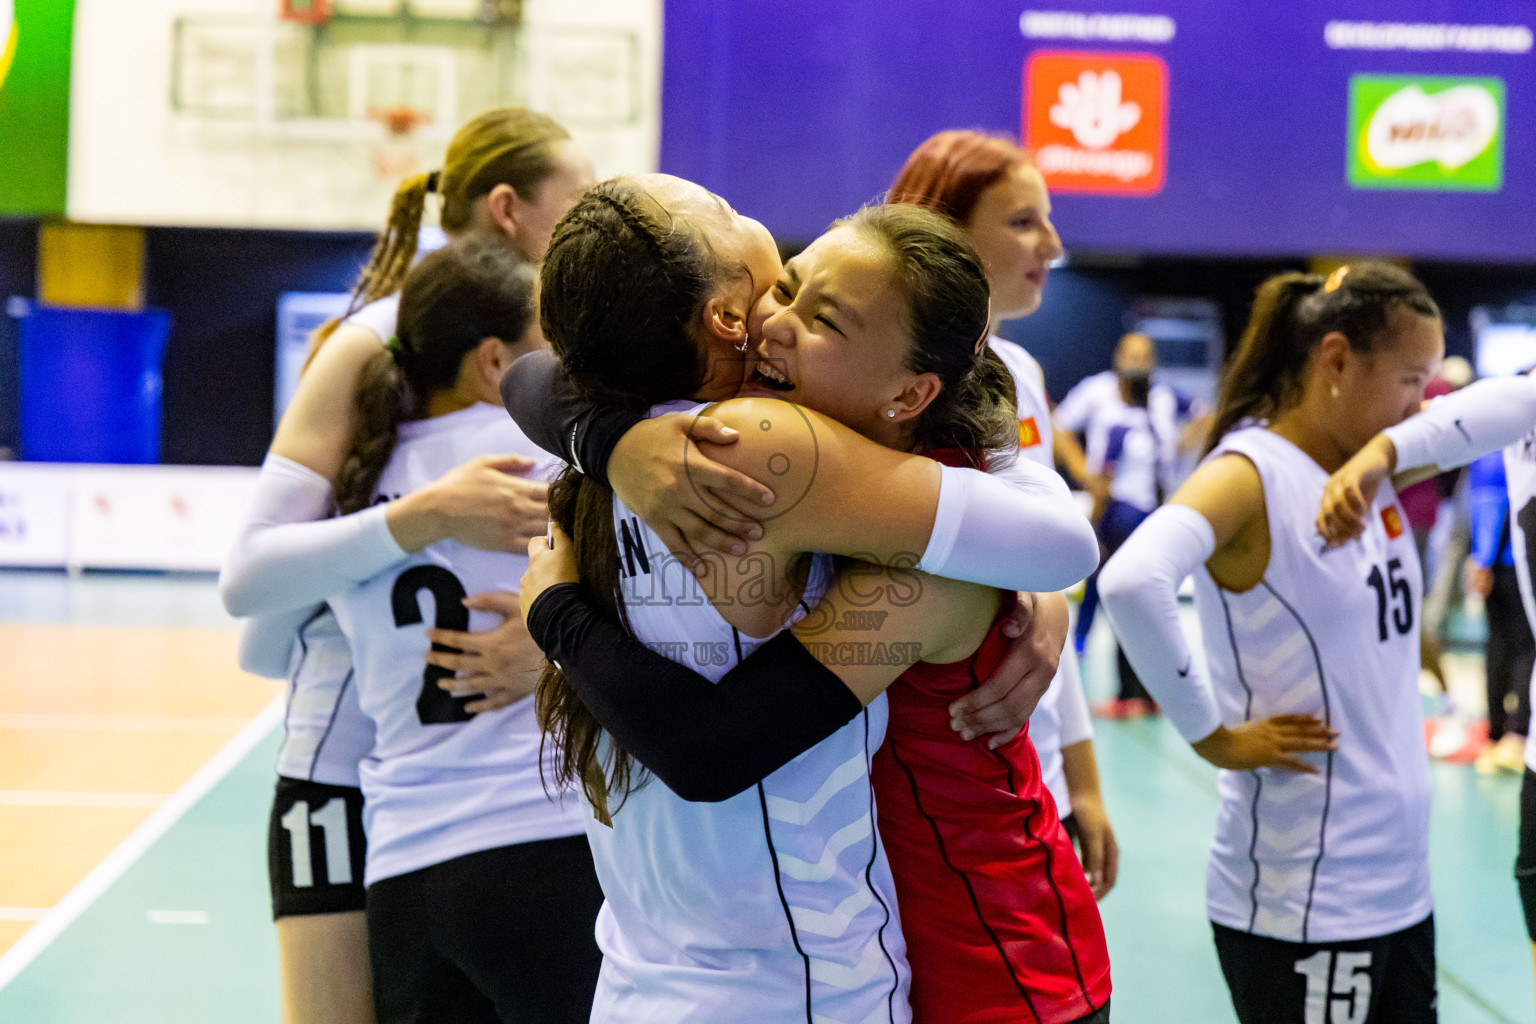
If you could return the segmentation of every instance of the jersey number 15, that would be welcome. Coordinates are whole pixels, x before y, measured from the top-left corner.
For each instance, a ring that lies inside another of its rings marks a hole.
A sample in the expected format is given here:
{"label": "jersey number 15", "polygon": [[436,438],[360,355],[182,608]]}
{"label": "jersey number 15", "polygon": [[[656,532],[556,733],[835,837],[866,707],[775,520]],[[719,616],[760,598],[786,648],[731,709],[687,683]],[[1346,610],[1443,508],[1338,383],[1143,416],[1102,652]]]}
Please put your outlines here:
{"label": "jersey number 15", "polygon": [[1406,635],[1413,628],[1414,612],[1411,591],[1408,581],[1398,575],[1402,567],[1400,559],[1394,558],[1387,562],[1388,573],[1384,576],[1379,566],[1373,566],[1365,582],[1376,591],[1378,618],[1379,641],[1384,642],[1389,639],[1388,622],[1389,614],[1397,635]]}

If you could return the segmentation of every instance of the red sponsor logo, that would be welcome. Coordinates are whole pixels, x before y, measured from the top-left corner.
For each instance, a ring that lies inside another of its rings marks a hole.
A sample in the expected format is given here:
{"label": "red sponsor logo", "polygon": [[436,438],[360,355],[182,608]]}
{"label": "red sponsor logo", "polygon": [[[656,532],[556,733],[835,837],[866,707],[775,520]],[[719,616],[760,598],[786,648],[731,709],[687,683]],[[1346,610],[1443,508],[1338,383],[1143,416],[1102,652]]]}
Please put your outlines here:
{"label": "red sponsor logo", "polygon": [[1395,540],[1403,535],[1404,530],[1398,508],[1395,504],[1386,507],[1381,510],[1381,518],[1388,535],[1389,539]]}
{"label": "red sponsor logo", "polygon": [[1021,448],[1029,448],[1040,444],[1042,439],[1041,433],[1034,417],[1019,419],[1019,443]]}
{"label": "red sponsor logo", "polygon": [[1024,132],[1027,147],[1051,190],[1144,196],[1159,191],[1165,180],[1167,125],[1167,69],[1161,59],[1151,54],[1072,53],[1033,53],[1025,65]]}

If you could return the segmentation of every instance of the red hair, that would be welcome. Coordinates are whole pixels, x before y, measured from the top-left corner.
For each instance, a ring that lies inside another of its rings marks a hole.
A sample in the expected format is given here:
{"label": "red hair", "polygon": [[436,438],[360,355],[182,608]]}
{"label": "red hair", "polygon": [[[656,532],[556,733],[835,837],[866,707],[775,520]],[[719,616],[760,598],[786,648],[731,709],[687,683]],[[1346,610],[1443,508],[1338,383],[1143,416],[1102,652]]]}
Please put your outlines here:
{"label": "red hair", "polygon": [[967,130],[950,130],[931,136],[913,151],[899,173],[888,195],[887,202],[916,204],[948,216],[963,225],[968,221],[981,194],[1015,168],[1033,166],[1028,156],[1019,146],[1004,138]]}

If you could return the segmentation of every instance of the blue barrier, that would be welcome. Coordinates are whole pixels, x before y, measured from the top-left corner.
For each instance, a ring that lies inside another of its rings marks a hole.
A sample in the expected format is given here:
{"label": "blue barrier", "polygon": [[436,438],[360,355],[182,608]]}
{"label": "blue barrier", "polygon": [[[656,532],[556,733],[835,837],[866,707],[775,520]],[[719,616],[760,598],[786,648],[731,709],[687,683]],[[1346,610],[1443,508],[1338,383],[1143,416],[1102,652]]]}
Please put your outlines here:
{"label": "blue barrier", "polygon": [[167,311],[155,309],[133,312],[53,307],[12,299],[7,311],[19,321],[19,389],[21,458],[30,461],[146,464],[159,462],[161,411],[161,365],[172,319]]}

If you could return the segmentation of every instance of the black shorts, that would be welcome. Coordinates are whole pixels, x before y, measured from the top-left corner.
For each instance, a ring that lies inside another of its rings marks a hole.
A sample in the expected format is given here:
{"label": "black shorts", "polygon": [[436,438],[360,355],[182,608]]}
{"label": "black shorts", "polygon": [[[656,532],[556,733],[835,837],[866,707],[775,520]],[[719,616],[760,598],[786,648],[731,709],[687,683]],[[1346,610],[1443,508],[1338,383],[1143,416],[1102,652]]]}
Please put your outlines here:
{"label": "black shorts", "polygon": [[1420,923],[1398,932],[1375,938],[1329,943],[1296,943],[1258,936],[1213,923],[1217,953],[1240,1024],[1433,1024],[1437,1019],[1436,967],[1434,949],[1434,923],[1432,915]]}
{"label": "black shorts", "polygon": [[593,933],[603,898],[585,835],[518,844],[472,854],[374,883],[368,888],[367,916],[377,1024],[495,1024],[501,1022],[552,1024],[588,1024],[602,958]]}
{"label": "black shorts", "polygon": [[1069,1024],[1110,1024],[1110,1000],[1106,999],[1105,1003],[1095,1012],[1071,1022]]}
{"label": "black shorts", "polygon": [[274,920],[285,917],[360,911],[366,906],[363,879],[366,845],[362,821],[363,796],[360,789],[278,776],[269,824],[268,837],[268,868]]}
{"label": "black shorts", "polygon": [[1536,775],[1528,766],[1524,772],[1520,802],[1520,819],[1518,849],[1515,867],[1515,875],[1529,937],[1536,944]]}

